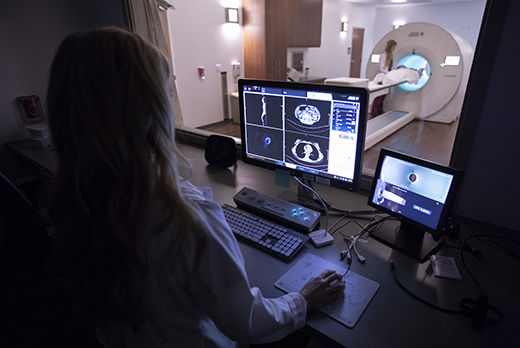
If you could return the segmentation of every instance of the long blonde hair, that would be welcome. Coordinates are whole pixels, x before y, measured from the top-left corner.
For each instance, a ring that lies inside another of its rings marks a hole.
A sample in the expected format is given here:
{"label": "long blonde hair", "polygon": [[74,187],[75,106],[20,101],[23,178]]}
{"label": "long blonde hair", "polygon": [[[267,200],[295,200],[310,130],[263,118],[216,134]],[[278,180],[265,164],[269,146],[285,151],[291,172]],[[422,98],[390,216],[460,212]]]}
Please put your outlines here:
{"label": "long blonde hair", "polygon": [[393,54],[392,50],[397,44],[397,42],[395,40],[391,39],[387,41],[385,48],[383,52],[385,54],[386,58],[385,65],[384,67],[390,67],[391,62],[393,58]]}
{"label": "long blonde hair", "polygon": [[169,96],[169,62],[158,49],[138,36],[119,28],[111,27],[69,35],[61,44],[53,61],[47,95],[48,115],[53,144],[58,158],[58,165],[51,199],[51,215],[57,231],[58,247],[55,256],[57,271],[63,278],[73,311],[84,315],[97,324],[115,320],[137,324],[145,320],[142,303],[148,269],[145,255],[137,240],[144,227],[148,223],[154,202],[163,201],[168,209],[163,220],[155,225],[158,233],[175,218],[181,228],[175,231],[175,242],[172,246],[173,264],[179,261],[186,248],[188,238],[195,238],[198,254],[205,248],[205,228],[199,220],[195,209],[183,195],[179,188],[180,168],[186,168],[187,164],[176,147],[174,133],[174,118]]}

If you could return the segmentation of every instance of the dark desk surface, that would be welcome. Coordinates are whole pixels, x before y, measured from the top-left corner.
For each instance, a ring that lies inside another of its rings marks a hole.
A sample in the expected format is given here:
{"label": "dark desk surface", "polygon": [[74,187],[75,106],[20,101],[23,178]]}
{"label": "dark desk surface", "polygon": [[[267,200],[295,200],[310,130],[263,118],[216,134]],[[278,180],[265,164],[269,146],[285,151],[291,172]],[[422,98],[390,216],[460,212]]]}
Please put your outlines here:
{"label": "dark desk surface", "polygon": [[302,76],[299,80],[298,82],[303,83],[314,83],[323,84],[326,79],[326,77],[314,76]]}
{"label": "dark desk surface", "polygon": [[[504,321],[501,325],[485,327],[483,331],[477,331],[471,325],[471,318],[442,312],[420,303],[401,290],[394,281],[390,269],[390,260],[394,260],[398,277],[404,286],[421,298],[444,308],[458,310],[461,298],[476,299],[480,294],[477,286],[463,266],[458,250],[445,247],[438,254],[455,257],[463,281],[434,278],[429,261],[422,264],[369,238],[367,244],[357,243],[358,251],[368,260],[362,265],[354,258],[351,270],[380,284],[380,288],[354,328],[348,328],[318,311],[309,312],[307,324],[303,331],[326,346],[367,347],[520,347],[520,335],[517,331],[520,327],[520,261],[508,255],[496,245],[483,243],[475,238],[468,243],[485,254],[481,261],[466,253],[464,260],[480,283],[491,304],[501,310],[504,315]],[[236,167],[228,169],[214,167],[206,164],[203,148],[180,145],[181,150],[193,165],[194,171],[190,181],[197,186],[208,186],[212,188],[215,202],[233,205],[233,195],[245,186],[273,196],[282,194],[288,190],[296,194],[296,183],[291,178],[291,189],[274,185],[274,172],[244,164],[240,160]],[[334,244],[317,249],[309,242],[290,263],[285,263],[247,245],[240,243],[251,284],[260,288],[266,297],[279,297],[283,292],[274,287],[274,283],[306,253],[311,252],[334,263],[346,266],[339,258],[339,254],[346,246],[337,232]],[[326,201],[341,209],[368,210],[366,192],[354,193],[336,190],[320,185],[314,187]],[[476,222],[469,222],[474,233],[506,236],[520,241],[520,234]],[[51,170],[55,163],[49,154],[30,160],[45,166],[45,160],[51,160],[46,167]],[[19,145],[12,148],[29,157],[46,151],[28,150]],[[346,234],[355,234],[360,230],[354,223],[341,230]],[[473,234],[462,222],[461,239]],[[393,223],[385,223],[384,228],[394,228]],[[518,245],[510,244],[509,246],[518,250]],[[358,220],[363,226],[367,220]],[[330,218],[332,223],[338,218]]]}
{"label": "dark desk surface", "polygon": [[7,146],[13,150],[24,159],[37,167],[46,169],[50,172],[55,172],[57,165],[57,160],[54,152],[51,147],[41,148],[31,146],[31,145],[28,139],[23,140],[15,141],[7,143]]}

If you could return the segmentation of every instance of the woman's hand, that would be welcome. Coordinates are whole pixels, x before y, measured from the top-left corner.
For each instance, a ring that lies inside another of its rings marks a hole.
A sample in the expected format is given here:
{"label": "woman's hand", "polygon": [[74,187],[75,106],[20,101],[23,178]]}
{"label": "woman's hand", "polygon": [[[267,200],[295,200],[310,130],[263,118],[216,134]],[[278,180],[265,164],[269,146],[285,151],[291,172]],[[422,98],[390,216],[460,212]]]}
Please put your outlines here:
{"label": "woman's hand", "polygon": [[344,293],[345,285],[340,274],[332,270],[326,270],[316,277],[310,279],[299,292],[303,296],[307,303],[307,307],[308,311],[315,309],[337,298]]}

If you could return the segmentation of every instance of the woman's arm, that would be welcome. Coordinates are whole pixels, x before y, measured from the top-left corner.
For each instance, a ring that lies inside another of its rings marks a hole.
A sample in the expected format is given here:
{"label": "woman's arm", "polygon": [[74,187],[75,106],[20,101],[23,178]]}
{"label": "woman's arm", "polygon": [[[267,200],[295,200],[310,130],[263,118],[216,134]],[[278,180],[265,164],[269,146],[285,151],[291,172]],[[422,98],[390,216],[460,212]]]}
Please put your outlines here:
{"label": "woman's arm", "polygon": [[261,343],[279,340],[288,334],[304,326],[307,309],[312,309],[336,298],[343,292],[344,286],[343,282],[330,286],[334,280],[340,280],[341,276],[330,271],[311,280],[300,293],[292,293],[273,299],[264,298],[259,288],[251,288],[245,271],[243,258],[237,242],[224,218],[221,208],[217,203],[210,201],[206,201],[198,203],[210,229],[206,248],[202,256],[200,267],[202,282],[214,295],[213,300],[197,287],[195,282],[191,282],[191,289],[196,301],[206,313],[214,322],[221,332],[233,340],[251,343]]}

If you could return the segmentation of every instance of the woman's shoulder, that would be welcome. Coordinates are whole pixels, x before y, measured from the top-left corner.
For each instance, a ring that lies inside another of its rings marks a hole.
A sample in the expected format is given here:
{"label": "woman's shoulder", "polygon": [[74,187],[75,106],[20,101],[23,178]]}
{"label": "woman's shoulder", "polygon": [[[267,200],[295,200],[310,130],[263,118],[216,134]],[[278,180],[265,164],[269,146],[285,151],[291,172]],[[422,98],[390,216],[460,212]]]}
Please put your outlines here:
{"label": "woman's shoulder", "polygon": [[206,220],[206,223],[211,227],[215,226],[215,222],[218,225],[223,222],[224,218],[221,206],[217,202],[213,201],[212,190],[208,187],[196,187],[188,181],[182,181],[180,187],[181,191],[185,198],[190,201],[190,203],[194,205],[200,214],[199,216],[202,220]]}
{"label": "woman's shoulder", "polygon": [[204,201],[210,199],[212,199],[211,190],[210,188],[201,188],[194,186],[190,181],[185,180],[180,182],[180,190],[185,197],[190,200],[200,201]]}
{"label": "woman's shoulder", "polygon": [[220,249],[225,250],[225,253],[232,254],[234,258],[243,262],[239,248],[235,238],[225,218],[221,205],[213,200],[211,188],[207,187],[197,187],[187,181],[183,181],[180,187],[185,197],[191,200],[191,203],[195,205],[198,212],[198,218],[206,226],[207,237],[211,242],[207,244],[214,250]]}

